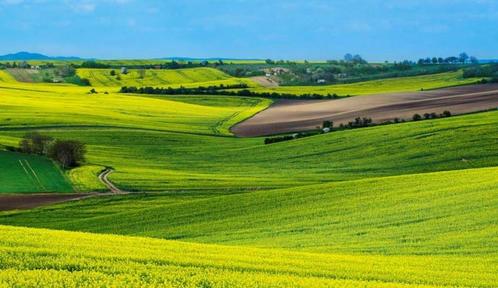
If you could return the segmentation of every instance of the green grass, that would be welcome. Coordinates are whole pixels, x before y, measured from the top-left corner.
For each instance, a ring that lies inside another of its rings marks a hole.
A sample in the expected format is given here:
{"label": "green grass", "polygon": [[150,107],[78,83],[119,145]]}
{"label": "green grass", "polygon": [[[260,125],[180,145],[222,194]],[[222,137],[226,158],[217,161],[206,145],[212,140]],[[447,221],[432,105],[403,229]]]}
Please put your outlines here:
{"label": "green grass", "polygon": [[55,164],[47,158],[31,155],[2,151],[0,151],[0,193],[13,193],[36,192],[72,192],[72,188],[69,181]]}
{"label": "green grass", "polygon": [[[256,98],[201,96],[150,97],[145,95],[120,95],[114,86],[98,87],[99,94],[88,94],[89,87],[40,83],[20,83],[0,70],[0,144],[14,146],[25,132],[36,130],[58,138],[80,140],[88,146],[87,165],[66,173],[77,191],[101,191],[106,190],[96,177],[103,167],[110,166],[116,170],[109,178],[123,190],[161,192],[99,197],[25,211],[1,212],[1,224],[128,235],[115,236],[0,226],[0,287],[80,286],[261,287],[495,287],[497,282],[498,252],[497,216],[498,206],[498,161],[498,111],[440,119],[342,131],[264,146],[262,138],[234,138],[228,127],[267,107],[271,101]],[[0,152],[0,188],[14,192],[8,185],[21,185],[2,175],[20,175],[13,168],[21,157],[26,157],[35,170],[55,171],[56,177],[44,174],[43,179],[65,179],[63,174],[45,158]],[[389,83],[388,87],[399,89],[407,85]],[[134,238],[129,235],[169,239]],[[447,75],[449,84],[458,76]]]}
{"label": "green grass", "polygon": [[[228,128],[269,105],[270,101],[251,98],[200,96],[153,97],[117,94],[113,93],[89,95],[79,86],[40,85],[24,83],[22,87],[5,82],[0,84],[3,102],[0,114],[0,144],[15,145],[26,131],[39,130],[58,138],[82,140],[88,147],[88,164],[101,167],[110,166],[117,170],[109,178],[124,190],[211,193],[217,194],[269,189],[382,176],[492,166],[498,163],[496,127],[498,123],[498,111],[451,118],[345,131],[264,146],[262,139],[239,139],[229,136]],[[88,169],[72,178],[78,189],[91,191],[98,188],[95,182],[95,173]]]}
{"label": "green grass", "polygon": [[408,92],[420,91],[422,89],[427,90],[462,85],[476,83],[481,78],[463,78],[463,72],[461,71],[418,76],[404,77],[375,80],[346,84],[315,86],[283,86],[272,88],[253,88],[254,91],[260,91],[297,94],[314,93],[323,95],[330,94],[335,94],[342,96],[351,95],[351,96],[383,93]]}
{"label": "green grass", "polygon": [[[149,191],[231,193],[242,191],[268,189],[381,176],[491,166],[498,164],[496,146],[497,136],[494,132],[498,123],[498,112],[493,112],[436,120],[346,131],[264,146],[261,139],[237,139],[229,136],[228,127],[268,106],[269,101],[252,98],[201,96],[153,97],[113,94],[88,95],[81,87],[52,85],[23,84],[22,89],[18,83],[0,83],[2,98],[0,144],[15,145],[26,131],[39,130],[59,138],[80,140],[88,145],[88,164],[101,167],[112,166],[117,170],[110,177],[118,186],[126,190]],[[73,179],[81,191],[99,189],[94,180],[95,172],[88,168],[86,176],[79,173]]]}
{"label": "green grass", "polygon": [[270,250],[245,247],[233,247],[214,245],[196,244],[141,238],[91,234],[0,226],[0,286],[5,287],[100,287],[362,287],[375,287],[494,287],[498,279],[498,262],[494,257],[436,256],[379,256],[299,253],[275,249]]}
{"label": "green grass", "polygon": [[93,199],[33,211],[10,213],[0,218],[0,224],[105,233],[111,233],[153,237],[186,241],[287,249],[331,253],[406,255],[498,255],[498,233],[496,219],[498,215],[498,168],[475,169],[429,173],[341,182],[207,198],[201,199],[154,195],[129,196]]}
{"label": "green grass", "polygon": [[188,69],[162,70],[148,69],[144,71],[143,78],[140,74],[140,70],[134,69],[130,69],[127,74],[121,74],[119,70],[113,70],[117,73],[116,76],[111,76],[112,69],[78,69],[77,73],[79,77],[89,79],[92,86],[99,87],[111,87],[134,86],[138,87],[145,86],[176,87],[182,86],[187,87],[192,87],[216,85],[224,84],[225,85],[230,85],[244,83],[254,86],[254,83],[247,79],[234,78],[214,68],[190,68]]}

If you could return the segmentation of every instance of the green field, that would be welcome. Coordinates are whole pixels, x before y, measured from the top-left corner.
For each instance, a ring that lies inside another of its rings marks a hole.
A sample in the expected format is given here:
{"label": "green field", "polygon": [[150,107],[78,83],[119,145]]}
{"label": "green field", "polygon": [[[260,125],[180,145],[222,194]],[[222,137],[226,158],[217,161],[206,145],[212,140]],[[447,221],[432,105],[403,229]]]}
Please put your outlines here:
{"label": "green field", "polygon": [[101,198],[60,205],[46,209],[8,214],[0,218],[0,224],[105,233],[111,233],[161,238],[204,243],[212,243],[269,248],[281,248],[311,252],[398,255],[498,255],[498,232],[495,228],[498,211],[498,168],[480,168],[445,172],[427,173],[339,182],[284,189],[205,198],[152,195],[144,195]]}
{"label": "green field", "polygon": [[[0,192],[32,192],[38,182],[31,181],[19,163],[29,163],[44,185],[57,188],[35,191],[106,191],[96,176],[106,166],[116,170],[109,177],[121,190],[149,192],[104,196],[29,210],[0,212],[0,224],[29,227],[0,226],[0,286],[36,287],[41,286],[68,287],[94,286],[229,287],[494,287],[497,282],[498,154],[498,111],[424,121],[341,131],[264,146],[262,138],[235,138],[229,131],[230,127],[269,106],[272,101],[258,98],[215,96],[158,96],[119,94],[112,80],[103,80],[97,90],[108,93],[88,94],[90,88],[65,84],[19,83],[4,71],[0,71],[0,145],[15,146],[27,131],[37,131],[61,139],[80,140],[88,146],[86,165],[63,173],[46,158],[0,151]],[[415,84],[402,77],[374,89],[407,89],[422,83],[453,83],[458,76],[446,73]],[[163,81],[192,84],[231,80],[210,80],[199,75],[186,77],[169,75],[157,80],[148,74],[151,85],[164,86]],[[354,95],[372,92],[373,83],[364,83],[365,89],[356,88]],[[39,228],[91,232],[96,234],[44,230]]]}
{"label": "green field", "polygon": [[38,156],[2,151],[0,149],[0,193],[45,192],[71,192],[73,190],[69,181],[55,164],[48,159]]}
{"label": "green field", "polygon": [[[148,69],[144,70],[130,69],[127,74],[120,73],[120,70],[114,70],[117,76],[111,76],[112,69],[78,69],[77,73],[79,77],[89,79],[92,86],[99,87],[111,87],[134,86],[138,87],[145,86],[178,87],[181,85],[185,87],[191,87],[216,85],[230,85],[244,83],[255,86],[249,79],[236,78],[232,77],[214,68],[190,68],[188,69],[162,70]],[[141,70],[144,73],[141,75]]]}
{"label": "green field", "polygon": [[350,95],[351,96],[383,93],[406,92],[411,92],[423,90],[428,90],[441,88],[475,83],[482,79],[478,78],[463,78],[463,71],[449,72],[436,74],[417,76],[393,78],[360,82],[348,84],[343,84],[316,86],[281,86],[273,88],[254,88],[255,91],[260,91],[284,93],[298,94],[313,93],[324,95],[329,94],[336,94],[340,96]]}

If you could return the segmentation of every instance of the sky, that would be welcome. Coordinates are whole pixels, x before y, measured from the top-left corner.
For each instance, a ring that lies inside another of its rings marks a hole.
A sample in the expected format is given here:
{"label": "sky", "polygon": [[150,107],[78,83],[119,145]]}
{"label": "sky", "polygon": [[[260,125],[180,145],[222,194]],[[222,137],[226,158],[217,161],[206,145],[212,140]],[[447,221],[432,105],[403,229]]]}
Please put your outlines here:
{"label": "sky", "polygon": [[176,56],[191,57],[213,57],[255,59],[295,59],[322,60],[342,58],[345,53],[359,54],[369,61],[415,60],[421,57],[434,56],[452,56],[464,51],[481,59],[498,58],[498,0],[364,0],[360,1],[330,0],[162,0],[0,0],[0,55],[21,51],[37,52],[53,56],[75,56],[104,59],[121,59],[156,58]]}

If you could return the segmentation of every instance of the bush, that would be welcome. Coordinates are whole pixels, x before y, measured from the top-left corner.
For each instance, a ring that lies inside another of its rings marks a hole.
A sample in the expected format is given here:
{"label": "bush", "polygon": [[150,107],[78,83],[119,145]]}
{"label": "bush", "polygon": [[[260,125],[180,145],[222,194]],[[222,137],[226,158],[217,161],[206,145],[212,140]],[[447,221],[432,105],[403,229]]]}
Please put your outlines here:
{"label": "bush", "polygon": [[415,121],[418,121],[422,119],[422,116],[418,114],[414,114],[412,118],[414,122]]}
{"label": "bush", "polygon": [[322,128],[332,128],[333,126],[333,122],[331,121],[325,120],[327,121],[323,121],[322,126]]}

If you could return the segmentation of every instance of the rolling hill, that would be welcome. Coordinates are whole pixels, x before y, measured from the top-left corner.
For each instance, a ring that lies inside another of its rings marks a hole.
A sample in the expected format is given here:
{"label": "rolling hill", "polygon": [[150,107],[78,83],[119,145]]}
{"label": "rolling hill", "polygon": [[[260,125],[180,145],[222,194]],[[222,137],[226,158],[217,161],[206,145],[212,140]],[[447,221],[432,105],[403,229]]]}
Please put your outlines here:
{"label": "rolling hill", "polygon": [[411,287],[416,288],[443,287],[493,287],[498,280],[498,274],[496,258],[478,258],[467,256],[373,256],[338,254],[319,254],[294,252],[277,249],[263,249],[187,243],[134,237],[116,236],[0,226],[1,237],[0,242],[0,285],[5,286],[39,287],[40,283],[53,287],[94,287],[98,286],[155,287],[365,287]]}
{"label": "rolling hill", "polygon": [[481,80],[480,78],[463,78],[463,71],[456,71],[429,75],[402,77],[367,81],[348,84],[343,84],[316,86],[282,86],[271,88],[256,88],[255,91],[259,91],[298,94],[313,93],[325,95],[328,94],[336,94],[340,96],[344,96],[348,95],[352,96],[384,93],[405,92],[410,92],[424,90],[428,90],[455,86],[475,83]]}
{"label": "rolling hill", "polygon": [[[441,119],[341,131],[267,145],[259,138],[235,138],[229,131],[230,127],[268,107],[272,101],[267,99],[219,96],[153,96],[116,93],[118,86],[138,83],[133,70],[129,79],[109,79],[105,71],[87,70],[99,93],[90,93],[90,88],[66,84],[20,83],[0,70],[0,144],[14,146],[26,132],[35,130],[58,138],[80,140],[88,146],[86,165],[62,174],[49,160],[40,157],[0,151],[6,182],[18,192],[29,192],[38,185],[17,163],[29,164],[40,178],[40,183],[82,191],[101,191],[105,189],[95,176],[105,167],[113,167],[115,171],[109,178],[121,189],[138,193],[123,195],[107,195],[30,210],[0,212],[0,224],[29,227],[0,226],[0,286],[32,286],[79,287],[83,286],[180,287],[494,287],[498,279],[497,220],[498,150],[497,142],[498,110]],[[147,71],[144,80],[151,85],[191,85],[237,81],[217,71]],[[459,76],[447,74],[413,84],[404,79],[375,88],[370,82],[364,90],[359,85],[356,96],[372,89],[412,89],[420,83],[455,83]],[[25,182],[11,181],[24,176]]]}
{"label": "rolling hill", "polygon": [[214,68],[190,68],[186,69],[166,70],[157,70],[151,69],[143,70],[142,76],[140,70],[134,69],[130,69],[126,75],[115,70],[116,76],[111,75],[112,69],[78,69],[77,73],[81,78],[85,78],[89,80],[92,86],[99,87],[146,86],[175,87],[183,86],[190,87],[217,85],[223,84],[226,85],[244,83],[254,86],[255,84],[248,79],[236,78],[230,76]]}
{"label": "rolling hill", "polygon": [[60,205],[51,208],[7,214],[0,218],[0,224],[103,233],[110,233],[161,238],[195,242],[225,244],[269,248],[283,248],[310,252],[397,255],[464,255],[483,256],[498,255],[498,232],[493,228],[498,216],[497,168],[480,168],[445,172],[427,173],[339,182],[275,190],[205,198],[201,199],[168,195],[142,195],[92,199]]}

